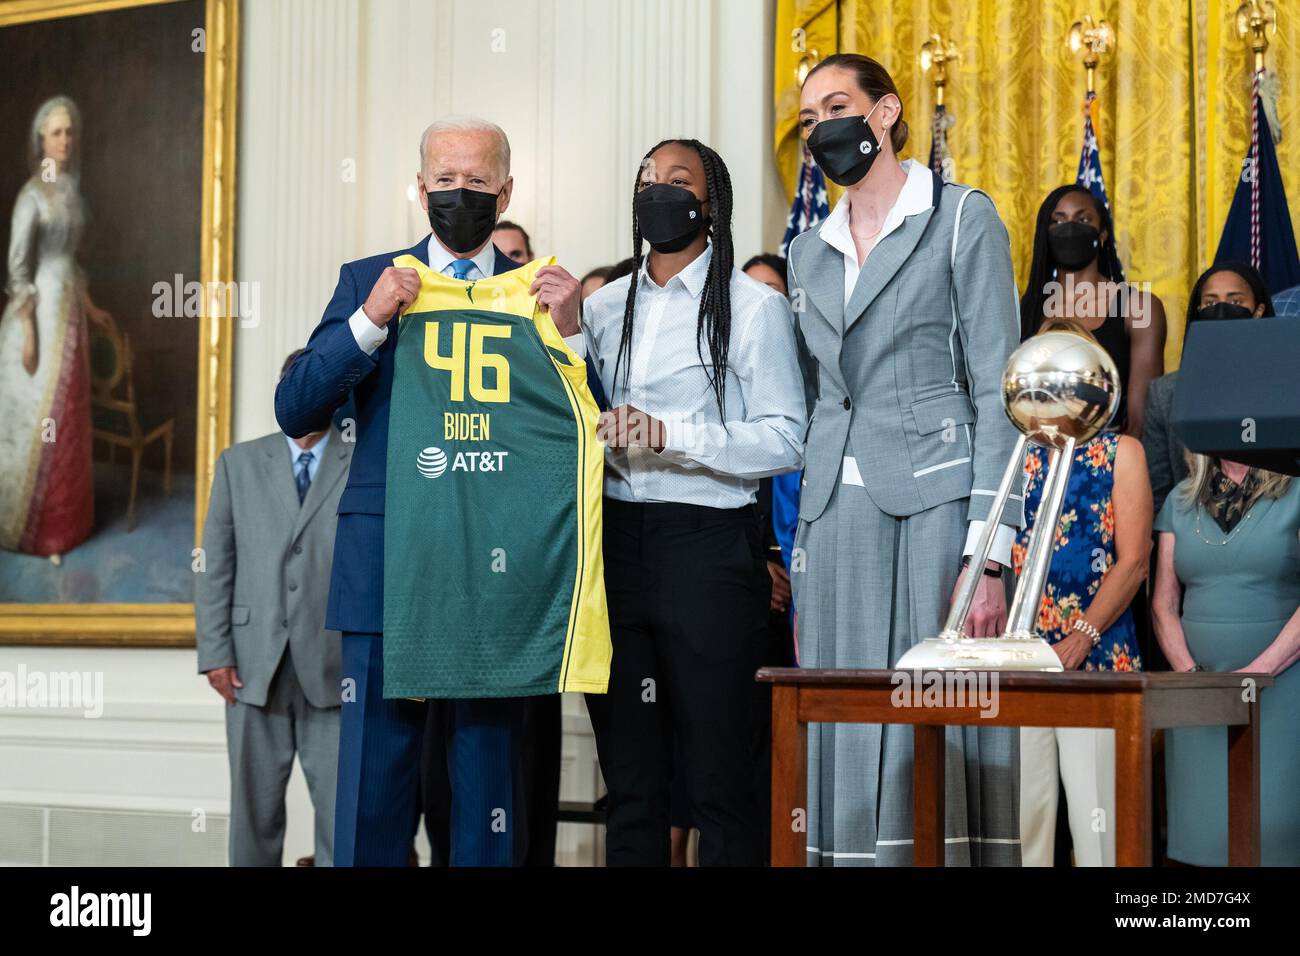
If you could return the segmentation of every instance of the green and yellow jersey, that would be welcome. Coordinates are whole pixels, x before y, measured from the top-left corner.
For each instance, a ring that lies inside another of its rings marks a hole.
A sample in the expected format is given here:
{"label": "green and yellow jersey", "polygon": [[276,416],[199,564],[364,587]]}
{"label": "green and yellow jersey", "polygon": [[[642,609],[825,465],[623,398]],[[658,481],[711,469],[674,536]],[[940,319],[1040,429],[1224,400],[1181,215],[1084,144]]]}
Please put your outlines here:
{"label": "green and yellow jersey", "polygon": [[603,449],[595,435],[598,410],[586,384],[586,365],[567,345],[528,291],[538,269],[554,260],[541,260],[484,280],[462,281],[439,274],[409,255],[395,258],[394,265],[416,269],[423,280],[418,298],[399,315],[390,414],[385,515],[384,632],[385,697],[482,698],[538,695],[569,691],[604,693],[607,688],[611,648],[603,574],[601,527]]}

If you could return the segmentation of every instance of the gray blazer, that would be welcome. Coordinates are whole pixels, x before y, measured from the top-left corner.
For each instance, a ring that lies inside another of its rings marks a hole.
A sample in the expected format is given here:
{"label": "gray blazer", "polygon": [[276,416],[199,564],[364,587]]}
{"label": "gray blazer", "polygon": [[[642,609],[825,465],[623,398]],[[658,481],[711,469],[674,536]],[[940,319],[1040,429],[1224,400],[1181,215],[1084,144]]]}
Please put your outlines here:
{"label": "gray blazer", "polygon": [[335,535],[337,507],[354,446],[333,429],[303,505],[299,505],[291,458],[284,435],[279,432],[226,448],[217,461],[203,536],[205,570],[195,575],[196,634],[200,674],[222,666],[236,666],[243,686],[235,691],[238,701],[264,707],[275,670],[288,643],[298,680],[308,701],[315,707],[339,707],[341,635],[324,627]]}
{"label": "gray blazer", "polygon": [[[938,206],[912,216],[880,242],[866,261],[845,310],[843,257],[812,229],[793,240],[789,256],[789,287],[804,292],[803,309],[795,309],[811,418],[806,445],[806,468],[799,517],[810,522],[821,516],[841,475],[842,458],[852,450],[870,498],[881,511],[893,516],[909,516],[949,501],[970,498],[968,518],[986,519],[1017,436],[1001,403],[1001,378],[1007,359],[1018,344],[1018,308],[1008,235],[990,199],[981,192],[950,184],[941,188]],[[999,520],[1018,528],[1024,514],[1020,483]],[[953,268],[954,226],[963,195],[962,212]]]}

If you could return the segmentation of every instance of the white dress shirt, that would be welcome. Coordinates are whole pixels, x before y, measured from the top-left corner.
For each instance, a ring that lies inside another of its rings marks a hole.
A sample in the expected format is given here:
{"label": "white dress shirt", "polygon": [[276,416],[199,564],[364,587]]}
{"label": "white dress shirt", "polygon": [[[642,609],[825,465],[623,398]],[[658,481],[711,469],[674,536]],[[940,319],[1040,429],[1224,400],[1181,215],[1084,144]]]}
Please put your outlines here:
{"label": "white dress shirt", "polygon": [[[364,312],[363,307],[359,307],[349,319],[349,324],[358,345],[366,354],[372,354],[387,340],[388,328],[375,325]],[[454,274],[452,264],[460,258],[447,250],[439,243],[435,235],[431,233],[428,242],[428,255],[429,265],[432,270],[450,276]],[[490,240],[471,260],[473,264],[465,278],[472,280],[488,278],[494,274],[496,249]]]}
{"label": "white dress shirt", "polygon": [[793,315],[786,297],[733,268],[730,281],[731,331],[725,388],[726,423],[721,419],[710,381],[708,342],[696,340],[700,299],[712,255],[712,245],[662,287],[654,283],[645,264],[639,273],[631,343],[615,384],[614,378],[631,275],[601,288],[583,303],[587,361],[592,362],[613,408],[627,403],[666,423],[665,447],[661,453],[645,447],[606,451],[605,494],[614,499],[633,502],[678,502],[723,509],[740,508],[755,501],[759,478],[800,469],[807,415],[793,329]]}
{"label": "white dress shirt", "polygon": [[287,435],[285,437],[289,447],[293,472],[296,480],[300,470],[298,462],[300,455],[305,451],[313,455],[307,464],[309,480],[314,481],[322,459],[324,450],[329,440],[329,432],[327,431],[310,449],[305,449],[298,445],[297,441]]}
{"label": "white dress shirt", "polygon": [[[902,225],[908,217],[925,212],[933,207],[933,175],[929,167],[913,160],[904,160],[901,165],[907,177],[903,187],[886,217],[875,243],[862,262],[864,266],[870,254],[886,237]],[[844,264],[844,302],[847,309],[858,281],[861,269],[850,228],[849,215],[849,197],[844,195],[819,230],[820,238],[843,256]],[[991,559],[1007,567],[1011,566],[1011,550],[1016,532],[1009,526],[1000,523],[995,532]],[[847,455],[843,461],[842,480],[843,484],[864,486],[856,459]],[[964,554],[972,554],[984,525],[984,521],[972,520],[969,525]]]}

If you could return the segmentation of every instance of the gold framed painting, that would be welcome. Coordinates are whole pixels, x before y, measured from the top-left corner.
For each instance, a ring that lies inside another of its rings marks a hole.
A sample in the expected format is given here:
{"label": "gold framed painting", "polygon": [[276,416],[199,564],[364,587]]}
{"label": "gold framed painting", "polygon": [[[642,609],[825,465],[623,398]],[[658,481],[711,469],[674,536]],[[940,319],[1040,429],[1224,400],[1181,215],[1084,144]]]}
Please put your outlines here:
{"label": "gold framed painting", "polygon": [[238,0],[0,0],[0,200],[0,245],[7,253],[0,317],[0,644],[193,645],[192,579],[215,460],[230,440],[236,135]]}

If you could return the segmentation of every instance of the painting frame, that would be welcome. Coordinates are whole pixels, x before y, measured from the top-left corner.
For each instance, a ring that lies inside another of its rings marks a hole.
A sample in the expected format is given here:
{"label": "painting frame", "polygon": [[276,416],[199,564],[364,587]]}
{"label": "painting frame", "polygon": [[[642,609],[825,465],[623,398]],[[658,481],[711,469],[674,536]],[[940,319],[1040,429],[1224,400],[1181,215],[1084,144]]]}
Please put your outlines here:
{"label": "painting frame", "polygon": [[[225,288],[234,281],[239,45],[239,0],[205,0],[205,54],[203,84],[203,155],[200,242],[200,277],[205,289]],[[196,641],[193,603],[0,603],[0,645],[34,645],[192,647]],[[195,468],[195,547],[199,547],[216,460],[232,439],[233,318],[213,299],[199,318]],[[178,0],[6,0],[0,4],[0,27],[170,3]]]}

